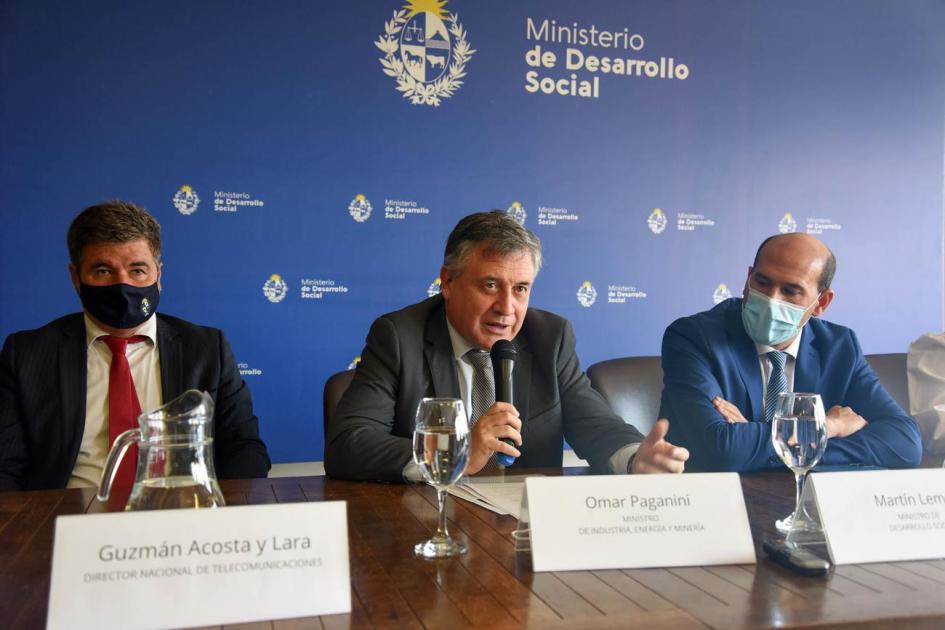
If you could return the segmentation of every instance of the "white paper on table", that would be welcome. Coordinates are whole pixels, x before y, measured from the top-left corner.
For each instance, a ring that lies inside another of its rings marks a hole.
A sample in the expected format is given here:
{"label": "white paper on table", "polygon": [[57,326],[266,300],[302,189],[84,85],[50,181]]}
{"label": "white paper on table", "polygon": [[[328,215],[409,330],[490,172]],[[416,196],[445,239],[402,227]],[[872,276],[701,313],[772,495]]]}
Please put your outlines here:
{"label": "white paper on table", "polygon": [[519,520],[524,486],[524,479],[534,477],[540,477],[544,475],[510,475],[508,476],[469,478],[462,483],[450,487],[449,491],[451,495],[468,501],[501,515],[509,515]]}
{"label": "white paper on table", "polygon": [[479,483],[467,485],[462,488],[481,501],[493,511],[500,514],[504,514],[519,518],[522,495],[524,488],[524,481],[514,483]]}
{"label": "white paper on table", "polygon": [[509,513],[498,506],[491,503],[485,498],[481,496],[477,493],[469,489],[469,486],[463,485],[455,485],[448,488],[448,493],[452,496],[469,502],[500,515],[508,515]]}

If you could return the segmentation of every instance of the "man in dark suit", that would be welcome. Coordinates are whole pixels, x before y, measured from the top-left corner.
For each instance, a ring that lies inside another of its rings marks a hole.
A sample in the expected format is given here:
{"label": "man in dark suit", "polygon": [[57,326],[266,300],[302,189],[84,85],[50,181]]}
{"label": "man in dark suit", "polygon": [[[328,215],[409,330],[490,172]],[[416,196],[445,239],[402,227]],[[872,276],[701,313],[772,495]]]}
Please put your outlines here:
{"label": "man in dark suit", "polygon": [[829,465],[864,464],[892,468],[917,467],[921,458],[921,439],[916,423],[885,390],[865,359],[853,330],[816,318],[826,311],[835,294],[830,287],[837,263],[831,251],[812,235],[788,234],[768,238],[759,248],[747,277],[742,299],[732,298],[705,312],[677,320],[665,332],[662,349],[664,385],[660,415],[671,420],[670,439],[691,450],[691,470],[742,472],[783,466],[772,445],[770,420],[779,391],[820,393],[827,413],[828,446],[822,462]]}
{"label": "man in dark suit", "polygon": [[70,276],[84,306],[84,312],[66,316],[35,330],[16,332],[7,338],[0,356],[0,490],[96,486],[109,445],[110,405],[118,401],[109,383],[115,367],[110,343],[119,343],[133,381],[134,411],[155,409],[189,389],[207,390],[215,401],[214,426],[214,465],[219,478],[266,477],[271,462],[259,434],[250,394],[222,332],[164,315],[154,315],[161,292],[160,227],[151,215],[130,203],[113,201],[86,208],[69,228]]}
{"label": "man in dark suit", "polygon": [[[334,425],[327,428],[325,462],[327,474],[340,478],[395,481],[420,480],[412,460],[412,436],[418,403],[425,396],[464,398],[472,424],[468,474],[495,472],[494,453],[501,452],[517,458],[512,467],[561,467],[563,437],[599,471],[624,472],[681,472],[688,454],[665,441],[666,421],[658,422],[647,438],[614,414],[594,390],[580,368],[570,323],[549,312],[528,308],[531,289],[542,260],[538,238],[505,213],[497,211],[466,216],[449,235],[441,275],[441,294],[375,320],[353,381],[339,403]],[[518,350],[513,376],[514,404],[494,402],[477,418],[471,401],[477,378],[493,378],[488,360],[477,368],[474,356],[489,350],[499,339],[512,340]]]}

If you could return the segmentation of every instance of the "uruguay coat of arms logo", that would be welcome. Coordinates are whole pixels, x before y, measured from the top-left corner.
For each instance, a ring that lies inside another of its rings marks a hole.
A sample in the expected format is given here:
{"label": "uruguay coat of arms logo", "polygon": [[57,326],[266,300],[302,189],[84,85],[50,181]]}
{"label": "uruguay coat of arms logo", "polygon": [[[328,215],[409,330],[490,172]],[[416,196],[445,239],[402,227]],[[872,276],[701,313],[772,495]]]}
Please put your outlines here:
{"label": "uruguay coat of arms logo", "polygon": [[173,205],[180,213],[186,216],[193,214],[197,210],[200,200],[195,190],[190,185],[183,185],[175,194],[173,198]]}
{"label": "uruguay coat of arms logo", "polygon": [[470,48],[466,38],[466,32],[460,23],[456,14],[444,11],[446,0],[409,0],[402,8],[394,11],[392,19],[385,23],[385,32],[374,43],[385,55],[379,59],[385,74],[396,79],[397,89],[413,104],[439,106],[442,99],[452,96],[463,84],[466,63],[476,51]]}

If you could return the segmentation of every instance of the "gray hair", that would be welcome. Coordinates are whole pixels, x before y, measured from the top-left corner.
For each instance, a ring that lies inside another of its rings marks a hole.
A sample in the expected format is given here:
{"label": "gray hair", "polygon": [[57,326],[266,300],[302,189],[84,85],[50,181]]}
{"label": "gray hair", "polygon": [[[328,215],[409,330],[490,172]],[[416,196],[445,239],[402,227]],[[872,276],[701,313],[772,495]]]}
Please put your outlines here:
{"label": "gray hair", "polygon": [[480,246],[485,246],[484,252],[492,255],[505,256],[521,252],[531,253],[536,275],[540,269],[542,261],[541,243],[537,236],[518,222],[509,213],[499,210],[470,214],[460,220],[449,235],[445,249],[443,265],[456,277],[462,274],[473,251]]}

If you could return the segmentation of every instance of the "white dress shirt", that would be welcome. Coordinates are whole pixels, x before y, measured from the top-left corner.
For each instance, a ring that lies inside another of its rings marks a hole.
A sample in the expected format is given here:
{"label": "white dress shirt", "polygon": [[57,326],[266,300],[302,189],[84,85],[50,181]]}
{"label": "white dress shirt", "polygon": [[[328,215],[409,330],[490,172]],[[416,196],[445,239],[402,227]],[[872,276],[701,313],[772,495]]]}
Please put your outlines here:
{"label": "white dress shirt", "polygon": [[945,452],[945,333],[930,333],[920,337],[910,345],[907,361],[907,366],[910,412],[920,426],[924,448],[928,452],[941,454]]}
{"label": "white dress shirt", "polygon": [[472,381],[474,373],[474,368],[465,354],[475,348],[470,345],[464,339],[447,320],[447,325],[454,355],[454,363],[456,368],[460,391],[460,396],[463,402],[467,414],[471,413],[472,407],[471,399],[472,387]]}
{"label": "white dress shirt", "polygon": [[[85,421],[82,439],[76,463],[67,487],[98,487],[105,459],[109,451],[108,410],[109,375],[112,358],[110,348],[99,338],[108,335],[86,316],[84,318],[87,343],[87,381]],[[126,354],[142,411],[152,410],[162,405],[162,389],[159,353],[156,336],[156,318],[152,315],[136,334],[148,338],[144,342],[128,344]]]}

